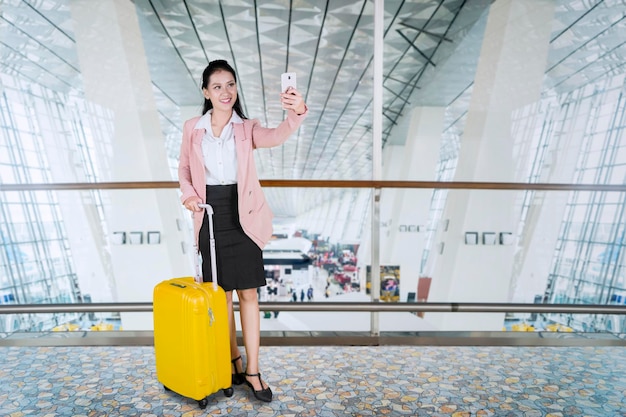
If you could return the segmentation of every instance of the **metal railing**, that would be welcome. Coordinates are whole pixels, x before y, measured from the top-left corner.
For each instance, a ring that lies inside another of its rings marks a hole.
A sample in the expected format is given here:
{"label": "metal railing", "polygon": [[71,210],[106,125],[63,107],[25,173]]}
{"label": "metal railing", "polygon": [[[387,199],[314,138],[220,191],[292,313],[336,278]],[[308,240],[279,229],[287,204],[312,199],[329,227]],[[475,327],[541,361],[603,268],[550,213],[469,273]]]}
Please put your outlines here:
{"label": "metal railing", "polygon": [[[583,184],[561,183],[530,183],[508,182],[480,182],[458,181],[401,181],[347,180],[260,180],[262,186],[272,188],[293,188],[297,187],[310,188],[371,188],[375,189],[390,188],[441,189],[471,189],[494,190],[580,191],[593,191],[626,192],[626,184]],[[137,189],[178,189],[180,184],[176,181],[135,181],[133,182],[65,183],[44,183],[0,184],[0,191],[29,191],[52,190]]]}
{"label": "metal railing", "polygon": [[[387,312],[438,313],[545,313],[626,315],[626,305],[568,304],[524,304],[502,303],[465,303],[461,302],[437,303],[382,303],[376,300],[366,303],[314,302],[300,303],[278,302],[259,302],[260,311],[362,312],[381,313]],[[316,188],[368,188],[379,190],[384,188],[395,189],[449,189],[496,190],[578,191],[626,192],[626,184],[519,183],[515,182],[424,181],[324,180],[261,180],[261,185],[265,187],[288,188],[293,187]],[[70,312],[152,312],[152,303],[146,302],[131,303],[50,304],[26,304],[0,305],[0,314],[28,314]],[[145,189],[178,189],[180,184],[176,181],[134,181],[130,182],[1,184],[0,191],[80,190]],[[238,304],[234,302],[234,309],[238,310]]]}
{"label": "metal railing", "polygon": [[[259,302],[260,311],[319,312],[404,312],[423,313],[428,312],[451,313],[553,313],[576,314],[626,314],[626,305],[568,304],[536,304],[514,303],[445,303],[441,302],[423,303],[381,303],[359,302],[306,302],[302,303],[282,302]],[[153,304],[149,302],[138,302],[134,303],[99,303],[77,304],[30,304],[0,305],[0,314],[23,314],[56,313],[66,312],[71,313],[106,312],[152,312]],[[239,305],[236,301],[233,305],[235,311],[239,311]]]}

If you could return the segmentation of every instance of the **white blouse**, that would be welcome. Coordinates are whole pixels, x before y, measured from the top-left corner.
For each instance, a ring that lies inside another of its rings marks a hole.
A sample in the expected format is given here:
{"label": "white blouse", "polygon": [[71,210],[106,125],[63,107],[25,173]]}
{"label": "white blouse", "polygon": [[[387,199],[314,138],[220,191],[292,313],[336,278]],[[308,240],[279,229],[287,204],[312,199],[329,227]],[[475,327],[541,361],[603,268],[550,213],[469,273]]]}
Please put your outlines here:
{"label": "white blouse", "polygon": [[206,185],[225,185],[237,183],[237,164],[234,134],[233,123],[243,123],[242,119],[233,111],[231,119],[224,127],[219,137],[214,137],[211,125],[211,117],[212,109],[200,118],[195,127],[196,129],[205,128],[205,134],[202,141],[202,148],[205,167]]}

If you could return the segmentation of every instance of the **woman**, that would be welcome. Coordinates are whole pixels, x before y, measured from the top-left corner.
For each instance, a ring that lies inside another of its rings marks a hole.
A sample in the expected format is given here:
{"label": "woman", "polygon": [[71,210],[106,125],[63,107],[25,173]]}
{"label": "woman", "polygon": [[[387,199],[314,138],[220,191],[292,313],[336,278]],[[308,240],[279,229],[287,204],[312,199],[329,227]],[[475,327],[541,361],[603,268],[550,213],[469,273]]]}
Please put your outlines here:
{"label": "woman", "polygon": [[[208,217],[199,204],[207,203],[213,206],[218,283],[226,292],[229,317],[231,354],[233,366],[232,384],[239,385],[245,382],[252,390],[257,399],[268,402],[272,401],[272,391],[262,378],[259,369],[260,321],[257,289],[266,284],[263,264],[262,249],[271,237],[273,215],[266,201],[257,176],[253,152],[255,148],[278,146],[298,129],[307,113],[307,108],[300,93],[292,87],[279,95],[283,108],[288,111],[286,119],[275,128],[263,128],[258,121],[245,118],[237,92],[237,81],[234,69],[225,60],[216,60],[209,63],[202,76],[202,91],[205,98],[202,115],[189,120],[184,124],[178,172],[183,205],[194,213],[194,230],[202,258],[202,273],[205,281],[211,281],[208,227]],[[240,308],[241,325],[247,361],[245,371],[237,342],[233,306],[233,290],[237,291]]]}

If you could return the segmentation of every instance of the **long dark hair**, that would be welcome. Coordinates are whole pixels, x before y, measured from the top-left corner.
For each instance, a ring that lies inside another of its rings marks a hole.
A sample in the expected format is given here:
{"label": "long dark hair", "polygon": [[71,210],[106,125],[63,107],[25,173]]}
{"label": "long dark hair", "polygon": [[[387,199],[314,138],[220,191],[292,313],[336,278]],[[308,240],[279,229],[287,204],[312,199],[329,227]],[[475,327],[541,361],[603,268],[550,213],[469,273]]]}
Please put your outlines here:
{"label": "long dark hair", "polygon": [[[236,84],[237,78],[234,69],[228,64],[226,60],[215,60],[210,62],[203,72],[202,79],[202,83],[201,87],[204,89],[207,88],[210,76],[214,73],[218,71],[225,71],[230,72],[233,76]],[[237,94],[237,98],[233,106],[233,110],[243,119],[247,119],[242,110],[241,103],[239,98],[239,94]],[[205,98],[204,101],[202,115],[213,108],[211,101]]]}

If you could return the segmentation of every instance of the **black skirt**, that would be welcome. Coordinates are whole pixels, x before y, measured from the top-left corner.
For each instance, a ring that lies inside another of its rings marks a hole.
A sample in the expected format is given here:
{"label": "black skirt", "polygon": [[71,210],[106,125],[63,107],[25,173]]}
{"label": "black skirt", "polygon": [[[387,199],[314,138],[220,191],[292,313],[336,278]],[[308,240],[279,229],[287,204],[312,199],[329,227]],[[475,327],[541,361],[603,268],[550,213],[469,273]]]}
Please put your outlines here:
{"label": "black skirt", "polygon": [[[206,186],[207,203],[212,206],[214,213],[213,219],[216,253],[217,283],[226,291],[241,289],[257,288],[266,285],[262,251],[244,232],[239,221],[237,184],[221,186]],[[199,248],[202,258],[202,270],[204,283],[212,281],[210,256],[208,218],[206,213],[199,234]]]}

